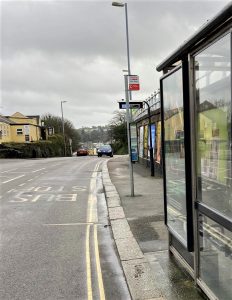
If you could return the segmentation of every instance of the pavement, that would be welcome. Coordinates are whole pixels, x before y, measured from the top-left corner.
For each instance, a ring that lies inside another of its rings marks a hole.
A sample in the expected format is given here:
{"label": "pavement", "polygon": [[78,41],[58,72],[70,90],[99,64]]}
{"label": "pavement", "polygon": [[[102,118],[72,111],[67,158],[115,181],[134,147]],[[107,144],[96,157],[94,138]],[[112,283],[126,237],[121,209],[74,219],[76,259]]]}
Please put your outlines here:
{"label": "pavement", "polygon": [[162,178],[155,178],[150,176],[150,169],[147,167],[138,163],[133,165],[134,173],[134,191],[135,196],[131,197],[128,156],[116,156],[112,159],[106,160],[103,166],[102,172],[103,176],[103,182],[108,209],[109,221],[117,248],[119,256],[132,299],[137,300],[194,300],[207,299],[195,285],[191,277],[187,272],[173,257],[168,250],[168,234],[164,221],[163,198],[163,185]]}

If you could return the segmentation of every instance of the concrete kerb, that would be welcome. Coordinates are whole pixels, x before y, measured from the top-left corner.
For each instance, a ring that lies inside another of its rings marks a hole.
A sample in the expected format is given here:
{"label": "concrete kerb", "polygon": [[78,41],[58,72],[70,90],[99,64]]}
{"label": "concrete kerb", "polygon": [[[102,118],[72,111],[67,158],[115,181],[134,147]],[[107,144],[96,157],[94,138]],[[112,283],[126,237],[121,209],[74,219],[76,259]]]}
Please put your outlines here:
{"label": "concrete kerb", "polygon": [[109,219],[119,256],[131,296],[133,300],[146,300],[150,299],[159,300],[165,300],[165,297],[160,292],[155,285],[155,278],[149,265],[130,229],[130,227],[124,213],[119,194],[118,193],[110,178],[107,165],[107,161],[104,161],[102,168],[102,176],[109,215]]}

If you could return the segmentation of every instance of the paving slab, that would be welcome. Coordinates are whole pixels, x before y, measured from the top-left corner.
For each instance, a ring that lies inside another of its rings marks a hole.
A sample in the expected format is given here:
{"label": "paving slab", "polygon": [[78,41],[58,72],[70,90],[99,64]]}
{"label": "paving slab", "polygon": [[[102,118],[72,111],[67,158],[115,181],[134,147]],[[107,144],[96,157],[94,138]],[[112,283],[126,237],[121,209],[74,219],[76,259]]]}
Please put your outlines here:
{"label": "paving slab", "polygon": [[129,237],[122,239],[118,239],[116,243],[118,251],[121,261],[125,261],[129,260],[140,259],[144,258],[144,256],[134,237]]}
{"label": "paving slab", "polygon": [[164,300],[165,299],[158,289],[155,285],[155,279],[149,265],[150,264],[143,259],[134,259],[136,260],[122,261],[122,263],[124,271],[130,291],[134,300],[157,299],[155,300],[160,299]]}
{"label": "paving slab", "polygon": [[118,196],[118,194],[116,190],[112,191],[106,191],[106,197],[110,198],[108,197],[114,197]]}
{"label": "paving slab", "polygon": [[118,207],[110,207],[109,210],[109,216],[111,220],[120,219],[124,219],[125,217],[125,215],[122,207],[120,206],[116,206]]}
{"label": "paving slab", "polygon": [[126,219],[119,219],[117,220],[112,220],[111,223],[112,228],[114,237],[115,240],[124,238],[128,238],[133,236],[127,221]]}
{"label": "paving slab", "polygon": [[111,184],[106,185],[104,186],[105,190],[106,193],[111,192],[117,192],[115,187]]}
{"label": "paving slab", "polygon": [[108,208],[115,207],[117,207],[121,205],[121,202],[119,197],[110,197],[106,199],[107,201]]}

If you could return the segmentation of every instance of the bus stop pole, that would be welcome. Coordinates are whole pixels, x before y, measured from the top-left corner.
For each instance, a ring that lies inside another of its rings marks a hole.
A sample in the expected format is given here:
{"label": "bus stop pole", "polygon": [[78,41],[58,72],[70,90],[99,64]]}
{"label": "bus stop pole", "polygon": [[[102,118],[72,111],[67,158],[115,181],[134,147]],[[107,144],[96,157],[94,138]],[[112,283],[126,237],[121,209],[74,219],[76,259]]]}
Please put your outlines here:
{"label": "bus stop pole", "polygon": [[131,159],[131,149],[130,132],[130,120],[129,105],[129,101],[128,84],[128,75],[124,75],[125,87],[126,108],[126,113],[127,129],[128,147],[129,160],[129,164],[130,182],[131,192],[131,196],[134,197],[134,184],[133,171],[133,167]]}

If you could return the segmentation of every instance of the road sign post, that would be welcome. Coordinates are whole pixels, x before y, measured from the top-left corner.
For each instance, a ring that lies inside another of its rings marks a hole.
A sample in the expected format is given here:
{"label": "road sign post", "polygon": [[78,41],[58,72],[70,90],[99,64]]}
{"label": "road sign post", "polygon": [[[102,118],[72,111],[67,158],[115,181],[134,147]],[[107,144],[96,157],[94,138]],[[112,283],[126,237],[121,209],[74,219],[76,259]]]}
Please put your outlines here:
{"label": "road sign post", "polygon": [[126,112],[127,130],[127,134],[128,146],[129,162],[129,166],[130,180],[131,192],[131,196],[134,197],[134,184],[133,171],[133,167],[131,159],[131,149],[130,132],[130,126],[129,119],[130,121],[129,108],[129,98],[128,91],[129,93],[128,84],[128,75],[124,75],[125,86],[125,90],[126,106]]}

